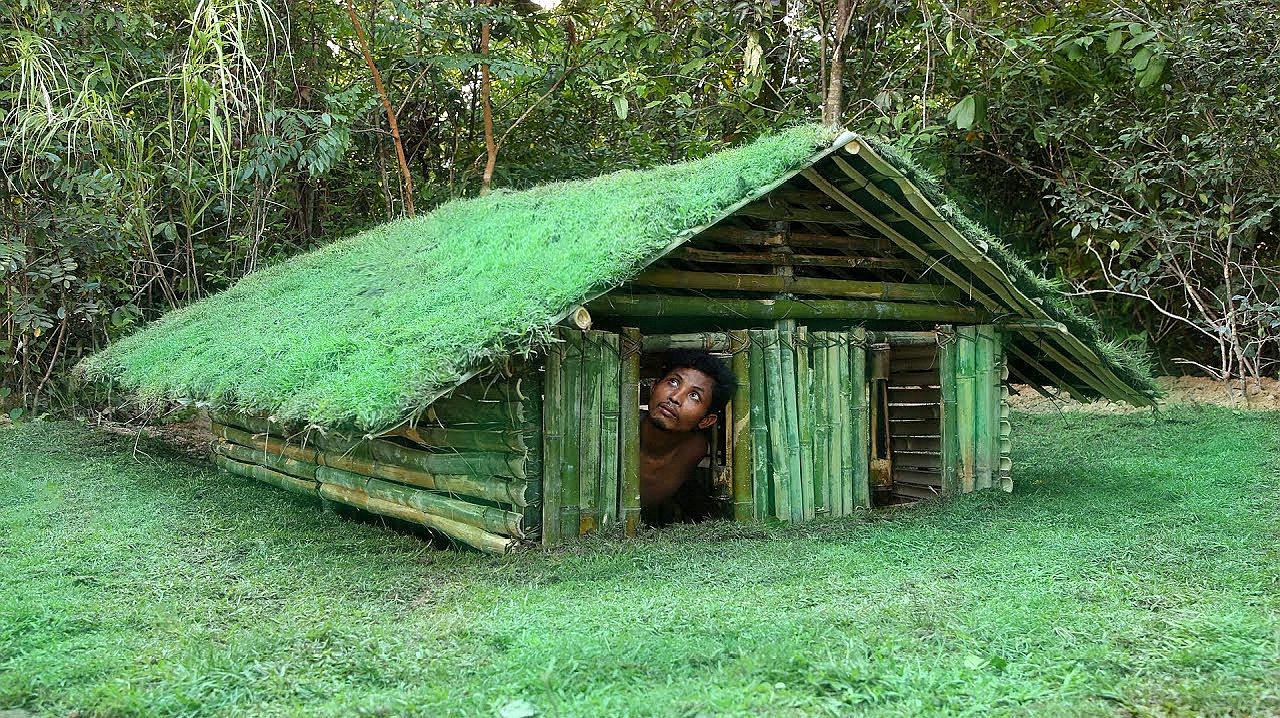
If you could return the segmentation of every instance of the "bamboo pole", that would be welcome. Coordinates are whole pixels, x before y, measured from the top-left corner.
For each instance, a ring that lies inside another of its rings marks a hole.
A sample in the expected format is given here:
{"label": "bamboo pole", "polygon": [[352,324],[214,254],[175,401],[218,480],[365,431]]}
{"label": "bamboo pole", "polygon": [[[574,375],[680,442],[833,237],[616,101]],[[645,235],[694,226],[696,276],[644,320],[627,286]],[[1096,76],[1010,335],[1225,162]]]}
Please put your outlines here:
{"label": "bamboo pole", "polygon": [[831,501],[832,490],[830,450],[833,444],[832,435],[832,405],[835,399],[828,389],[828,373],[832,368],[827,358],[832,342],[832,332],[812,332],[812,341],[810,366],[811,380],[810,397],[813,413],[812,442],[813,508],[815,515],[819,513],[839,515],[838,505],[833,512]]}
{"label": "bamboo pole", "polygon": [[583,332],[584,358],[582,377],[582,392],[580,400],[580,524],[579,533],[584,534],[597,530],[600,525],[600,501],[603,385],[603,345],[600,331]]}
{"label": "bamboo pole", "polygon": [[399,436],[429,448],[441,448],[457,450],[470,450],[520,453],[528,449],[524,432],[516,430],[497,431],[405,425],[389,435]]}
{"label": "bamboo pole", "polygon": [[801,453],[800,465],[802,510],[802,520],[812,519],[816,514],[815,492],[816,484],[816,475],[814,469],[814,411],[815,405],[811,364],[810,338],[807,326],[798,326],[794,332],[794,346],[796,389],[797,427]]}
{"label": "bamboo pole", "polygon": [[893,345],[895,355],[899,354],[899,348],[906,346],[917,346],[934,347],[937,343],[937,334],[933,331],[876,331],[867,333],[868,341],[872,343],[885,343]]}
{"label": "bamboo pole", "polygon": [[772,494],[776,517],[783,520],[790,520],[792,515],[791,490],[793,481],[789,453],[795,447],[789,446],[788,418],[785,399],[786,391],[784,383],[783,349],[780,345],[782,333],[775,329],[761,332],[761,337],[765,344],[765,374],[768,423],[770,428],[768,432]]}
{"label": "bamboo pole", "polygon": [[[524,539],[525,533],[522,524],[522,514],[494,507],[481,505],[378,479],[368,479],[365,490],[370,496],[401,503],[423,511],[494,533]],[[324,482],[329,483],[326,472]]]}
{"label": "bamboo pole", "polygon": [[847,351],[842,350],[841,366],[847,379],[842,378],[842,396],[852,403],[849,412],[856,419],[850,425],[856,433],[842,444],[842,460],[846,476],[844,499],[847,513],[851,513],[854,508],[871,508],[870,481],[870,448],[869,439],[870,421],[868,393],[866,375],[866,352],[867,336],[865,330],[859,327],[850,331]]}
{"label": "bamboo pole", "polygon": [[957,288],[944,285],[899,283],[756,274],[733,274],[714,272],[699,272],[662,268],[647,270],[632,281],[635,285],[661,288],[764,292],[775,294],[784,293],[892,301],[962,302],[965,298]]}
{"label": "bamboo pole", "polygon": [[975,489],[976,462],[976,378],[975,374],[976,348],[976,333],[973,326],[961,326],[956,329],[958,357],[957,374],[957,404],[956,415],[960,463],[959,474],[961,493],[969,493]]}
{"label": "bamboo pole", "polygon": [[639,348],[643,342],[639,330],[634,328],[623,328],[623,345],[629,348],[623,360],[620,385],[621,467],[621,482],[619,516],[626,536],[634,536],[638,529],[640,520],[640,486],[639,477],[640,445],[639,441],[640,425],[639,383],[640,379],[640,357]]}
{"label": "bamboo pole", "polygon": [[736,521],[748,521],[754,517],[751,436],[751,397],[754,390],[758,390],[749,379],[748,353],[745,349],[749,343],[748,332],[743,330],[730,332],[733,344],[744,349],[733,355],[731,368],[738,381],[735,393],[731,400],[732,425],[729,440],[732,446],[732,458],[733,516]]}
{"label": "bamboo pole", "polygon": [[[521,506],[529,504],[525,485],[496,476],[433,473],[413,468],[419,461],[421,452],[391,445],[379,452],[388,463],[364,458],[358,455],[331,453],[325,451],[300,447],[280,440],[262,438],[233,428],[215,424],[214,433],[229,442],[262,452],[267,455],[276,455],[310,464],[321,465],[443,492],[456,493],[487,500]],[[465,465],[452,467],[467,469]],[[440,455],[426,455],[434,458]]]}
{"label": "bamboo pole", "polygon": [[315,480],[317,467],[315,463],[300,461],[285,456],[242,446],[224,441],[213,445],[213,450],[222,455],[245,463],[258,464],[278,472],[306,480]]}
{"label": "bamboo pole", "polygon": [[942,495],[947,496],[955,495],[961,492],[959,452],[959,423],[957,419],[959,386],[957,378],[958,368],[958,342],[961,341],[951,328],[940,328],[940,333],[943,339],[939,347],[939,373],[942,411],[940,423],[940,450],[943,464],[942,477]]}
{"label": "bamboo pole", "polygon": [[378,514],[422,525],[435,530],[455,541],[466,544],[484,552],[501,555],[513,550],[519,544],[512,539],[494,534],[454,520],[432,514],[392,501],[370,496],[364,492],[349,488],[330,484],[321,484],[319,493],[323,498],[357,507]]}
{"label": "bamboo pole", "polygon": [[562,537],[567,538],[579,536],[581,514],[580,510],[581,420],[582,412],[581,401],[584,360],[583,333],[575,330],[566,330],[561,333],[564,340],[565,354],[562,361],[563,391],[563,446],[561,458],[561,516],[560,521]]}
{"label": "bamboo pole", "polygon": [[600,481],[598,508],[602,526],[609,529],[619,521],[620,470],[620,432],[621,428],[620,403],[621,356],[619,335],[612,333],[603,333],[601,346],[602,374],[601,384],[602,406],[601,412]]}
{"label": "bamboo pole", "polygon": [[975,440],[975,488],[980,489],[988,489],[992,487],[992,471],[996,453],[993,449],[993,439],[996,435],[995,426],[997,405],[994,401],[994,330],[989,324],[975,327],[976,345],[975,360],[976,364],[975,403],[977,410]]}
{"label": "bamboo pole", "polygon": [[770,339],[767,331],[749,329],[747,333],[750,342],[747,352],[748,374],[750,387],[750,436],[753,489],[752,494],[754,519],[761,520],[775,515],[771,500],[771,488],[775,479],[772,475],[769,453],[770,447],[768,387],[766,377],[766,367],[769,360],[765,351],[766,344]]}
{"label": "bamboo pole", "polygon": [[321,464],[317,450],[294,445],[279,439],[260,437],[243,430],[213,422],[211,426],[212,433],[217,437],[229,442],[257,450],[286,457],[294,460],[312,464]]}
{"label": "bamboo pole", "polygon": [[563,457],[565,410],[563,392],[563,368],[564,343],[558,342],[550,345],[546,356],[543,409],[542,413],[543,433],[542,541],[543,546],[558,545],[562,540],[561,511],[561,476]]}
{"label": "bamboo pole", "polygon": [[253,479],[281,488],[298,493],[314,495],[317,488],[317,482],[297,478],[268,468],[260,465],[240,462],[220,454],[215,454],[212,458],[216,465],[234,474]]}
{"label": "bamboo pole", "polygon": [[424,412],[423,418],[428,422],[451,428],[479,428],[490,430],[512,429],[526,422],[521,403],[516,401],[478,400],[462,396],[451,396],[434,401]]}
{"label": "bamboo pole", "polygon": [[793,320],[779,321],[779,333],[782,383],[783,389],[782,399],[785,421],[785,439],[786,451],[784,456],[789,466],[789,521],[799,522],[805,519],[804,488],[806,476],[804,472],[803,445],[800,434],[798,370],[796,333],[797,329]]}
{"label": "bamboo pole", "polygon": [[645,335],[642,339],[642,347],[644,352],[660,352],[681,349],[691,349],[711,352],[715,351],[722,352],[730,351],[734,348],[729,332],[702,332],[698,333],[672,334],[661,334]]}
{"label": "bamboo pole", "polygon": [[696,317],[732,319],[779,320],[821,319],[882,320],[977,323],[985,318],[985,312],[973,307],[849,300],[727,299],[689,296],[647,295],[626,295],[613,293],[594,300],[588,304],[592,312],[604,316],[652,318],[659,317]]}

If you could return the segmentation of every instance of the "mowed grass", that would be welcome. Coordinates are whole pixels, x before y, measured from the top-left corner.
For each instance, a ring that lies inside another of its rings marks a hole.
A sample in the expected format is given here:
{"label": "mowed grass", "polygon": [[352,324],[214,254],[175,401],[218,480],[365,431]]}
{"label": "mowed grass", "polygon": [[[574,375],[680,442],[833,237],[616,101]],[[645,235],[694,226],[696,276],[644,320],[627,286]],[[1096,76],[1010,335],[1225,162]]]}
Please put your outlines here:
{"label": "mowed grass", "polygon": [[996,715],[1260,715],[1280,713],[1280,414],[1182,410],[1163,416],[1040,415],[1015,417],[1015,494],[987,492],[944,504],[794,527],[717,524],[664,530],[635,541],[594,540],[575,550],[501,558],[434,549],[411,535],[322,511],[319,503],[223,474],[170,452],[69,425],[29,424],[0,431],[0,706],[45,715],[109,716],[234,715],[402,716]]}

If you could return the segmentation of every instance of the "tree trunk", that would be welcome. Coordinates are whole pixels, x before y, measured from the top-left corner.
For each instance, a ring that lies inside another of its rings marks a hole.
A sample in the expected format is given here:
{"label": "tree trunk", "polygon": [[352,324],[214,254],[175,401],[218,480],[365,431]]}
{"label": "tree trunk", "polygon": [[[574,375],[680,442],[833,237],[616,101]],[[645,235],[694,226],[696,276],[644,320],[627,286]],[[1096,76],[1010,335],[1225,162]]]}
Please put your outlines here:
{"label": "tree trunk", "polygon": [[831,127],[840,126],[843,106],[842,90],[845,49],[845,39],[848,33],[854,6],[854,0],[837,0],[833,22],[834,36],[822,114],[822,124]]}
{"label": "tree trunk", "polygon": [[398,129],[396,114],[391,104],[378,69],[372,57],[364,31],[355,11],[354,0],[347,0],[347,10],[361,48],[366,63],[370,70],[376,90],[384,106],[398,159],[403,182],[404,201],[407,214],[411,217],[415,215],[413,200],[413,180],[405,156],[403,146]]}
{"label": "tree trunk", "polygon": [[[487,60],[480,65],[481,79],[481,99],[484,127],[484,135],[486,150],[486,162],[483,174],[480,195],[483,196],[489,192],[493,173],[496,165],[497,151],[494,134],[491,100],[491,90],[490,71],[487,59],[489,51],[490,23],[486,20],[481,27],[480,46],[480,55]],[[492,0],[483,0],[481,4],[488,8],[492,4]]]}

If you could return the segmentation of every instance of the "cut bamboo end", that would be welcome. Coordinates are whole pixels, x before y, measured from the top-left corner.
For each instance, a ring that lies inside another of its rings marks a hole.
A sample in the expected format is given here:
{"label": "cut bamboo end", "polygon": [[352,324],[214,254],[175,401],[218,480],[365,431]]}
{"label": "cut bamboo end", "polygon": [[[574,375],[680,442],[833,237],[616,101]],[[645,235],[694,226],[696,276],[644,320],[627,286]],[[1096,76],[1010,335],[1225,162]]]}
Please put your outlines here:
{"label": "cut bamboo end", "polygon": [[578,305],[570,312],[569,319],[572,325],[578,329],[584,331],[590,330],[593,325],[593,319],[588,309],[584,306]]}

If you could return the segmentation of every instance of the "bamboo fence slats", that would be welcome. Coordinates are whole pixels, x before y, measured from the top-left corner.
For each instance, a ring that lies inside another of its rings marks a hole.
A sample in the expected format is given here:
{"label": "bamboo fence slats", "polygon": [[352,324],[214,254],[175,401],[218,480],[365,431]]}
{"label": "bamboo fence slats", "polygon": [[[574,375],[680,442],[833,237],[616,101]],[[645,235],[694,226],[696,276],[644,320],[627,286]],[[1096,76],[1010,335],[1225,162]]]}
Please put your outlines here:
{"label": "bamboo fence slats", "polygon": [[642,338],[638,329],[625,328],[622,336],[629,351],[622,357],[620,389],[620,473],[619,520],[628,536],[635,535],[639,526],[641,510],[639,468],[640,457],[639,434],[640,411],[639,392],[640,370],[640,347]]}
{"label": "bamboo fence slats", "polygon": [[[812,413],[811,442],[810,458],[813,463],[813,483],[812,492],[814,513],[832,513],[832,496],[838,496],[831,479],[833,474],[831,457],[832,447],[837,445],[838,435],[833,439],[832,398],[828,390],[829,384],[828,372],[834,368],[829,360],[831,337],[829,332],[814,332],[811,349],[810,374],[807,402]],[[836,464],[836,474],[838,478],[838,464]]]}
{"label": "bamboo fence slats", "polygon": [[581,450],[581,400],[585,358],[584,336],[580,331],[565,330],[560,333],[565,343],[565,354],[562,362],[564,423],[563,446],[560,469],[561,477],[561,533],[564,538],[570,538],[578,535],[581,522],[581,476],[580,472]]}
{"label": "bamboo fence slats", "polygon": [[775,515],[773,484],[773,474],[771,470],[768,402],[769,388],[766,378],[766,366],[769,360],[766,354],[765,347],[770,338],[769,332],[764,330],[749,330],[747,334],[750,340],[747,351],[747,374],[752,390],[749,397],[750,405],[749,414],[752,478],[752,497],[754,508],[754,518],[761,520]]}
{"label": "bamboo fence slats", "polygon": [[488,553],[503,554],[515,548],[517,542],[510,538],[491,533],[467,524],[425,512],[397,502],[370,496],[364,492],[349,488],[330,484],[322,484],[319,493],[323,498],[357,507],[375,513],[426,526],[436,530],[454,540],[461,542]]}
{"label": "bamboo fence slats", "polygon": [[601,370],[601,427],[600,460],[598,472],[600,482],[598,512],[602,526],[608,528],[614,526],[619,520],[620,430],[621,426],[619,389],[621,376],[620,346],[619,335],[611,333],[603,333],[600,352]]}
{"label": "bamboo fence slats", "polygon": [[580,492],[580,517],[578,534],[586,534],[600,528],[600,501],[602,438],[603,378],[604,372],[603,344],[600,340],[600,332],[586,330],[583,334],[584,359],[579,404],[580,457],[579,462]]}
{"label": "bamboo fence slats", "polygon": [[558,545],[562,539],[561,513],[562,483],[562,460],[564,448],[565,421],[567,417],[563,391],[565,343],[557,342],[550,346],[546,357],[543,408],[543,453],[544,465],[542,495],[542,542],[544,546]]}
{"label": "bamboo fence slats", "polygon": [[[740,351],[732,356],[731,368],[738,381],[735,393],[731,400],[732,427],[729,435],[732,446],[732,482],[733,514],[735,521],[746,521],[753,518],[753,482],[751,442],[751,406],[753,385],[749,380],[748,355],[746,351]],[[731,333],[732,343],[739,347],[746,347],[749,342],[747,331],[735,331]]]}
{"label": "bamboo fence slats", "polygon": [[288,490],[305,494],[314,494],[317,488],[317,481],[301,479],[266,467],[258,464],[246,463],[234,460],[220,453],[216,453],[213,457],[214,463],[232,473],[251,478]]}
{"label": "bamboo fence slats", "polygon": [[793,332],[793,354],[795,362],[795,390],[797,422],[797,431],[800,444],[800,476],[801,520],[810,520],[816,515],[815,496],[815,485],[818,479],[815,471],[814,444],[814,417],[815,403],[810,363],[810,341],[807,327],[799,326]]}
{"label": "bamboo fence slats", "polygon": [[957,413],[959,409],[958,402],[957,368],[958,364],[958,334],[950,328],[941,329],[943,340],[939,346],[939,374],[942,409],[940,423],[941,430],[933,435],[938,438],[942,460],[942,494],[947,495],[955,495],[961,492],[958,431],[959,424]]}
{"label": "bamboo fence slats", "polygon": [[850,401],[850,417],[848,425],[853,434],[852,441],[845,440],[842,444],[842,461],[846,477],[846,492],[843,498],[847,513],[851,513],[853,508],[867,508],[871,507],[869,451],[870,414],[866,368],[866,336],[862,328],[854,328],[849,335],[849,342],[841,351],[841,365],[843,373],[841,387],[841,401]]}
{"label": "bamboo fence slats", "polygon": [[768,424],[761,424],[770,428],[766,433],[769,449],[770,474],[775,517],[789,521],[792,517],[792,478],[791,463],[788,457],[793,455],[798,459],[798,436],[794,444],[790,441],[795,419],[788,420],[786,394],[784,379],[783,353],[780,343],[781,332],[775,329],[759,332],[764,344],[764,362]]}

